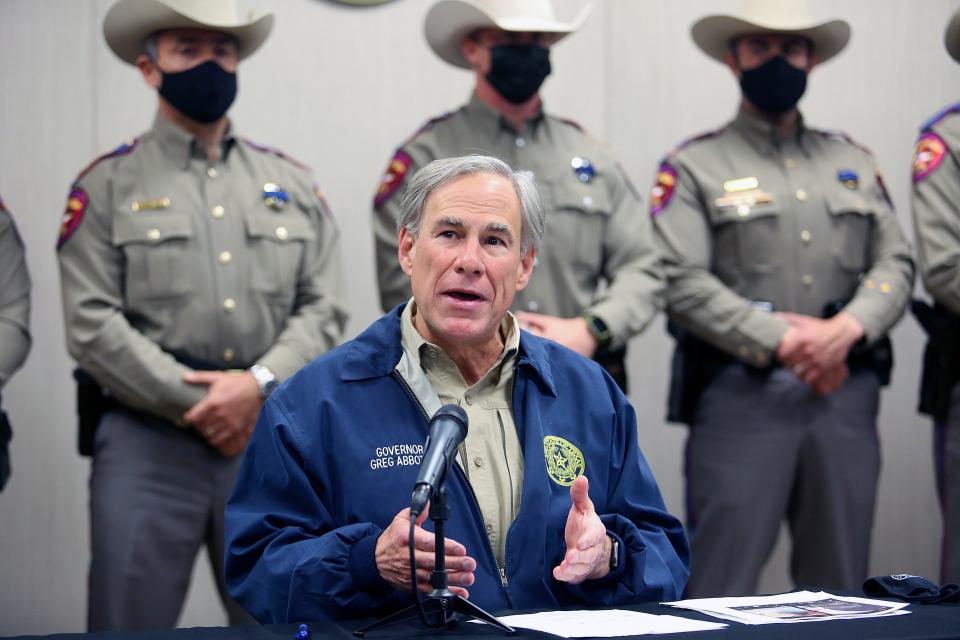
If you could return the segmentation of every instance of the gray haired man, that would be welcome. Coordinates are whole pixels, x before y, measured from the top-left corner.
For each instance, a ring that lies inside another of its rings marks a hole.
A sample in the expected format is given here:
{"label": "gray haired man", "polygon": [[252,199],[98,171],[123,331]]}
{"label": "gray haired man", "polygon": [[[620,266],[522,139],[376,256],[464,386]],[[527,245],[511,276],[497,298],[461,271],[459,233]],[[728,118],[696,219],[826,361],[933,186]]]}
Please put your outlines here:
{"label": "gray haired man", "polygon": [[[402,201],[398,239],[400,266],[410,279],[413,296],[348,343],[305,367],[265,403],[227,509],[227,579],[232,593],[260,622],[368,616],[411,603],[409,561],[410,501],[428,422],[442,404],[458,404],[469,416],[469,429],[446,487],[451,514],[445,549],[451,588],[486,610],[546,608],[577,604],[608,605],[673,597],[681,593],[687,576],[687,546],[680,523],[666,511],[655,482],[637,444],[636,416],[623,394],[597,364],[548,340],[523,332],[508,308],[529,280],[544,224],[544,212],[531,176],[490,157],[464,157],[430,162],[413,177]],[[419,590],[427,591],[435,537],[421,526],[422,516],[413,531]]]}

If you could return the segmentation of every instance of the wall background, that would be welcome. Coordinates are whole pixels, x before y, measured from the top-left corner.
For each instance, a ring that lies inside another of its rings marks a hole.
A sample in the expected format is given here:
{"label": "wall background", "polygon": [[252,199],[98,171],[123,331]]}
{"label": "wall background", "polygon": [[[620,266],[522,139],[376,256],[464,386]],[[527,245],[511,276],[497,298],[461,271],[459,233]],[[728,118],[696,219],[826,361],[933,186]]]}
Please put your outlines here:
{"label": "wall background", "polygon": [[[0,0],[0,190],[26,241],[33,283],[33,353],[2,394],[15,428],[12,480],[0,497],[0,635],[76,631],[84,629],[88,552],[87,483],[90,464],[75,453],[74,390],[64,343],[54,243],[69,184],[90,160],[150,126],[156,102],[133,68],[120,63],[103,43],[100,26],[111,0]],[[314,167],[338,218],[350,280],[348,338],[378,316],[369,205],[378,180],[395,146],[429,117],[461,104],[469,96],[471,77],[435,59],[421,35],[428,0],[399,0],[378,8],[349,8],[323,0],[275,0],[266,3],[277,15],[274,34],[261,51],[241,66],[239,99],[231,115],[242,134],[280,148]],[[688,37],[689,24],[702,14],[736,12],[735,0],[599,0],[586,27],[553,50],[554,74],[543,89],[548,110],[574,118],[609,143],[643,192],[647,191],[659,158],[676,143],[694,133],[719,126],[733,115],[739,94],[730,73],[697,50]],[[817,18],[842,17],[851,22],[854,36],[846,52],[814,73],[802,110],[812,125],[841,129],[873,148],[909,234],[909,168],[917,125],[959,95],[960,69],[944,52],[942,35],[948,16],[960,6],[959,0],[845,0],[839,3],[813,0]],[[884,392],[880,424],[884,458],[870,573],[909,572],[937,579],[940,527],[933,486],[930,425],[914,411],[924,336],[910,316],[894,330],[897,365],[892,385]],[[685,429],[663,423],[671,344],[660,319],[631,345],[631,396],[640,416],[640,440],[672,511],[683,514],[681,460]],[[219,625],[225,622],[213,589],[206,558],[200,559],[181,622],[183,626]],[[766,591],[790,589],[783,539],[761,582]],[[562,17],[573,16],[581,0],[556,0]]]}

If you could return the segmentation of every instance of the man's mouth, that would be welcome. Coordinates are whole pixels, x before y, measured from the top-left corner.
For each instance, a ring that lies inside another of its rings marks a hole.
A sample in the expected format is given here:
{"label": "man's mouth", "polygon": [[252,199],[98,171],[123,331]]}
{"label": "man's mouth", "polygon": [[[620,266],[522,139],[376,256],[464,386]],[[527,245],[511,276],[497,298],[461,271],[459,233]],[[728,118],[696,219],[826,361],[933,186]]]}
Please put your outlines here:
{"label": "man's mouth", "polygon": [[465,302],[479,302],[484,300],[484,297],[472,291],[462,290],[455,289],[446,291],[444,295],[448,296],[458,301]]}

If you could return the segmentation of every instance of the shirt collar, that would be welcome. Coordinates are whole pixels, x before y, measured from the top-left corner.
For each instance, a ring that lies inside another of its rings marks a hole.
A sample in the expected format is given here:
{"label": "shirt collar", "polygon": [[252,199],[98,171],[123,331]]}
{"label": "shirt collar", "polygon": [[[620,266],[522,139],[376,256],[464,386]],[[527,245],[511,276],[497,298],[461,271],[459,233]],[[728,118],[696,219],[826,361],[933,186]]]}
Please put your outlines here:
{"label": "shirt collar", "polygon": [[[504,118],[502,114],[483,101],[474,93],[465,108],[467,115],[473,120],[479,123],[482,129],[508,133],[513,136],[518,135],[512,125]],[[523,135],[535,136],[541,124],[546,122],[544,115],[543,105],[541,99],[541,106],[536,115],[525,122],[527,126]]]}
{"label": "shirt collar", "polygon": [[763,155],[772,156],[786,143],[792,139],[801,149],[805,148],[803,143],[807,129],[801,112],[795,131],[784,136],[779,133],[773,124],[741,107],[738,112],[730,127],[742,136]]}
{"label": "shirt collar", "polygon": [[[188,132],[171,121],[158,113],[155,117],[152,133],[166,153],[172,157],[183,159],[183,168],[187,168],[192,159],[206,159],[206,153],[201,143]],[[237,140],[232,121],[230,122],[224,135],[220,142],[221,149],[218,162],[225,162],[229,154],[234,147]]]}

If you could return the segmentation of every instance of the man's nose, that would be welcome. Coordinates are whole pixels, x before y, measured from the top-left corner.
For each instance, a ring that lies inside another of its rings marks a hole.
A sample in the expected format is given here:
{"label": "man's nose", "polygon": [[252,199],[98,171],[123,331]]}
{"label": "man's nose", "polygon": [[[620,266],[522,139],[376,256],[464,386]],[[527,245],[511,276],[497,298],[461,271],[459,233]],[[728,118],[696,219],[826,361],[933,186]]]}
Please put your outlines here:
{"label": "man's nose", "polygon": [[457,257],[455,266],[458,273],[479,274],[483,272],[483,264],[478,245],[473,242],[466,242]]}

